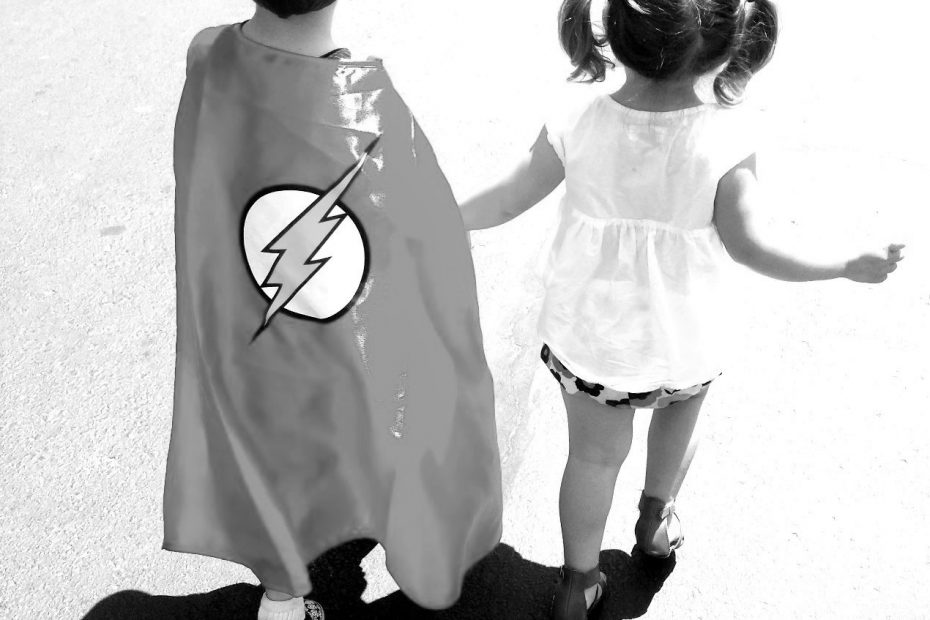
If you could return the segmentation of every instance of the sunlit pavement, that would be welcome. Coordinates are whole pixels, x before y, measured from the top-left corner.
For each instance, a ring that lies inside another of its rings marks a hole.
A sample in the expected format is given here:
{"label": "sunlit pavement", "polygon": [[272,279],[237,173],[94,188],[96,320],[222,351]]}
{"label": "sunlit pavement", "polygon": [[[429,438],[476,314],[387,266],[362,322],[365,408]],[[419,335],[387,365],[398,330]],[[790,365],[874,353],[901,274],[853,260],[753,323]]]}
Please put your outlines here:
{"label": "sunlit pavement", "polygon": [[[678,502],[687,540],[671,573],[645,579],[629,558],[636,503],[643,478],[646,413],[637,419],[634,449],[621,474],[603,548],[616,593],[608,612],[616,617],[695,618],[926,618],[930,510],[926,360],[930,345],[930,265],[927,258],[928,124],[917,78],[928,9],[907,7],[893,16],[859,0],[784,7],[784,34],[777,59],[756,82],[752,104],[765,109],[766,153],[760,166],[772,199],[762,221],[783,242],[829,257],[900,241],[909,244],[901,270],[884,286],[776,283],[733,269],[733,363],[708,396],[701,448]],[[203,26],[245,19],[250,3],[214,1],[146,3],[5,0],[0,7],[0,149],[0,441],[0,485],[3,495],[0,619],[103,617],[107,603],[114,617],[251,617],[259,593],[251,572],[231,563],[161,551],[161,488],[170,421],[174,342],[171,133],[188,40]],[[344,43],[383,56],[396,84],[422,122],[459,197],[490,181],[529,146],[549,113],[610,86],[569,86],[555,35],[556,0],[450,3],[429,0],[344,0],[340,22]],[[557,387],[538,363],[535,325],[540,285],[533,269],[558,205],[557,195],[510,225],[472,236],[487,349],[497,384],[498,418],[506,497],[504,545],[478,569],[452,617],[542,618],[562,554],[556,501],[567,441]],[[353,612],[415,617],[399,597],[376,548],[362,563],[368,583],[347,567],[344,587],[322,578],[323,586],[357,598]]]}

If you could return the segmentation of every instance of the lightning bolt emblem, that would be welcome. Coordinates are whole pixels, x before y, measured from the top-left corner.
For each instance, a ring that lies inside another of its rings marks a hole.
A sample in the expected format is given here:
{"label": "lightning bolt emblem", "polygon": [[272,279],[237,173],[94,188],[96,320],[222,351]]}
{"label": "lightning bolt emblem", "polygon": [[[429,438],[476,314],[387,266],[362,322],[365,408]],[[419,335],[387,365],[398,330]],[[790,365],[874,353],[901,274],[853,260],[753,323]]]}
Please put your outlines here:
{"label": "lightning bolt emblem", "polygon": [[261,287],[277,287],[265,314],[263,322],[253,337],[253,343],[270,324],[272,320],[317,273],[324,267],[331,257],[318,255],[322,247],[348,215],[344,212],[333,214],[338,202],[358,175],[380,138],[374,140],[355,164],[328,190],[311,204],[270,242],[266,245],[262,252],[276,254],[276,258]]}

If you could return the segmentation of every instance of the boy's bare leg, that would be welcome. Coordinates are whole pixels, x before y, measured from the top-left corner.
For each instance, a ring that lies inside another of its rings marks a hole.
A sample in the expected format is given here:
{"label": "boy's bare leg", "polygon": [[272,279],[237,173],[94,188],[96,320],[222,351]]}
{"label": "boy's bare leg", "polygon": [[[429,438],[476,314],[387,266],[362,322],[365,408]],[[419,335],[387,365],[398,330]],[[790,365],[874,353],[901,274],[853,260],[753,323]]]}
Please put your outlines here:
{"label": "boy's bare leg", "polygon": [[293,598],[297,598],[289,594],[275,591],[266,588],[265,593],[268,598],[273,601],[287,601]]}

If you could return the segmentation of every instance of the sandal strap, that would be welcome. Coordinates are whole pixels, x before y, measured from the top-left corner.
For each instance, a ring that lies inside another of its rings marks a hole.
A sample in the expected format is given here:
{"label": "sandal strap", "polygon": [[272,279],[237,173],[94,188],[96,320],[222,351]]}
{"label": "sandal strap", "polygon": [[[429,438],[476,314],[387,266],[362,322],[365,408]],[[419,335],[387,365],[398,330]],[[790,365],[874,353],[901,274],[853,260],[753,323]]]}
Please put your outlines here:
{"label": "sandal strap", "polygon": [[643,492],[640,499],[638,507],[640,512],[656,519],[662,520],[666,519],[671,515],[675,513],[675,505],[674,501],[666,502],[660,499],[654,497],[648,496]]}
{"label": "sandal strap", "polygon": [[601,572],[599,566],[595,566],[595,567],[585,573],[583,577],[583,584],[585,589],[595,586],[601,582]]}
{"label": "sandal strap", "polygon": [[666,531],[669,539],[669,544],[670,550],[676,550],[682,546],[684,538],[683,538],[681,522],[677,514],[673,511],[671,515],[676,526],[677,525],[674,537],[671,532]]}
{"label": "sandal strap", "polygon": [[583,589],[586,589],[598,584],[601,582],[601,573],[599,565],[587,571],[582,572],[566,565],[563,565],[560,570],[564,573],[572,573],[581,581]]}
{"label": "sandal strap", "polygon": [[681,523],[675,509],[674,501],[667,502],[661,499],[649,496],[643,492],[640,499],[639,508],[641,515],[640,519],[637,523],[637,543],[644,543],[639,540],[639,529],[642,524],[654,525],[657,529],[644,532],[646,536],[655,536],[659,528],[664,529],[665,544],[668,549],[668,554],[682,546],[683,536],[681,532]]}

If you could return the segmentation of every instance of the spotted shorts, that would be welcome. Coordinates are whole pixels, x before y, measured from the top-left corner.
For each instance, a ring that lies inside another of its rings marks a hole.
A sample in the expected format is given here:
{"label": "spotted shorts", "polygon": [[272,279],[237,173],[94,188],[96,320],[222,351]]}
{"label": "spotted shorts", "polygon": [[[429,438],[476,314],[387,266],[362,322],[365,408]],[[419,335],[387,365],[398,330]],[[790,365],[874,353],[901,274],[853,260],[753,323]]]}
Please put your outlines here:
{"label": "spotted shorts", "polygon": [[615,407],[626,406],[645,409],[661,409],[673,403],[686,400],[703,392],[712,381],[686,388],[676,390],[665,388],[660,388],[649,392],[639,393],[632,393],[615,390],[596,383],[589,382],[577,377],[561,363],[559,359],[552,353],[548,346],[544,344],[541,351],[541,358],[564,391],[569,394],[583,393],[604,405]]}

